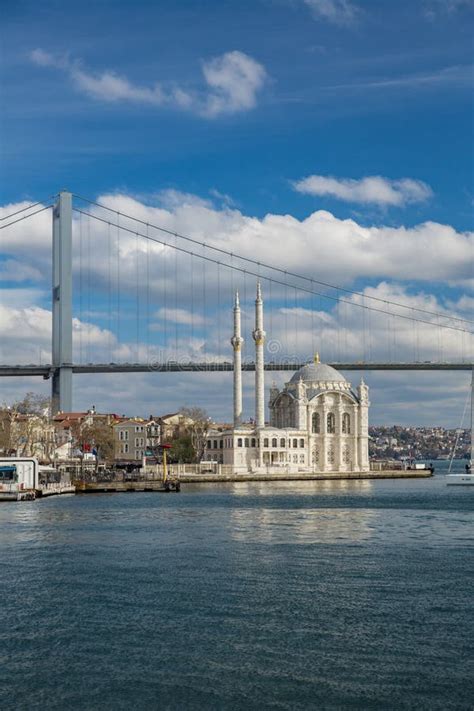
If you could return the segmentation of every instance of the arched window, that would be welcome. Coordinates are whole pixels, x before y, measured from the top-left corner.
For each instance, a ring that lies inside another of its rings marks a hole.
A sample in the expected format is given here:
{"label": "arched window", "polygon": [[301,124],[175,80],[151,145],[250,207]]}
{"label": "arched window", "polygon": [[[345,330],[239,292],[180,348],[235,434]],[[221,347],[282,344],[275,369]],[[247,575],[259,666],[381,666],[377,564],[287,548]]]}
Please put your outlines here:
{"label": "arched window", "polygon": [[297,448],[298,444],[298,442],[296,438],[294,439],[293,440],[293,448]]}
{"label": "arched window", "polygon": [[237,442],[237,446],[240,447],[242,447],[242,438],[238,438]]}
{"label": "arched window", "polygon": [[207,448],[209,448],[210,450],[211,446],[211,442],[209,439],[207,442]]}
{"label": "arched window", "polygon": [[332,434],[336,433],[335,432],[335,415],[332,411],[327,414],[327,433]]}
{"label": "arched window", "polygon": [[282,438],[280,440],[280,447],[283,448],[287,445],[285,445],[285,440],[286,439]]}
{"label": "arched window", "polygon": [[312,432],[315,433],[320,433],[320,417],[319,413],[315,412],[312,416]]}
{"label": "arched window", "polygon": [[270,446],[269,445],[269,440],[268,438],[264,438],[263,446],[266,447]]}
{"label": "arched window", "polygon": [[219,441],[215,440],[214,439],[213,444],[214,449],[218,448],[218,442]]}
{"label": "arched window", "polygon": [[305,440],[302,438],[301,437],[299,444],[300,444],[300,448],[304,448],[305,444]]}
{"label": "arched window", "polygon": [[251,447],[255,448],[256,444],[256,440],[257,439],[253,438],[251,440]]}
{"label": "arched window", "polygon": [[350,434],[351,432],[351,428],[350,417],[349,413],[345,412],[342,417],[342,433],[346,434]]}
{"label": "arched window", "polygon": [[248,448],[249,446],[249,439],[247,438],[245,438],[245,447]]}
{"label": "arched window", "polygon": [[277,442],[277,438],[272,438],[272,447],[276,447],[278,446]]}
{"label": "arched window", "polygon": [[224,444],[223,440],[221,439],[219,443],[220,449],[224,448],[223,447],[223,443]]}

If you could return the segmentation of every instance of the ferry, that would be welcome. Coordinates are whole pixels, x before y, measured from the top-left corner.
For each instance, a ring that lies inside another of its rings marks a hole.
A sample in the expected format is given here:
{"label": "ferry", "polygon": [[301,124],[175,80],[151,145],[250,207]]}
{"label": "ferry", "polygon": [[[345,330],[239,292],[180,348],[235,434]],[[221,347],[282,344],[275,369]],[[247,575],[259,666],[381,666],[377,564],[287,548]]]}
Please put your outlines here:
{"label": "ferry", "polygon": [[12,500],[16,501],[27,500],[34,500],[36,497],[36,491],[38,487],[38,463],[36,459],[32,458],[6,458],[0,460],[0,501]]}

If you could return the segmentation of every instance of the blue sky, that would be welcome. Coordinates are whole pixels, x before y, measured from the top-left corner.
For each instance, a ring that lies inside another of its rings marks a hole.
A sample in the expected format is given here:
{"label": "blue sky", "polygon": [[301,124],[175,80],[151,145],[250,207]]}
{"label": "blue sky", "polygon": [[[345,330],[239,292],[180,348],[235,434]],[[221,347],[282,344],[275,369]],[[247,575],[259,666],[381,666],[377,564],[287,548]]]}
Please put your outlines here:
{"label": "blue sky", "polygon": [[[136,193],[149,193],[167,186],[202,195],[213,188],[232,196],[250,214],[262,215],[269,211],[289,211],[301,217],[314,208],[314,199],[292,192],[287,182],[312,173],[359,178],[366,175],[407,176],[428,182],[437,197],[428,204],[414,205],[403,214],[405,224],[427,218],[446,221],[460,229],[470,228],[472,205],[472,124],[470,80],[472,76],[472,3],[441,1],[361,2],[356,17],[347,23],[326,20],[302,0],[263,0],[259,2],[46,2],[15,2],[3,4],[3,172],[3,201],[46,194],[64,186],[89,195],[120,187]],[[235,49],[250,56],[264,66],[268,76],[253,110],[207,119],[178,110],[128,102],[106,102],[84,96],[61,71],[34,65],[28,55],[37,47],[56,55],[68,54],[92,72],[113,71],[136,84],[148,86],[158,81],[199,90],[203,86],[201,63]],[[355,208],[326,198],[320,202],[343,217]],[[399,212],[387,217],[396,223]]]}
{"label": "blue sky", "polygon": [[[62,187],[93,198],[111,196],[138,210],[155,209],[154,218],[199,237],[209,231],[213,240],[225,233],[227,248],[253,254],[247,233],[254,217],[266,236],[255,246],[260,258],[287,263],[326,280],[400,300],[406,299],[473,319],[472,235],[473,184],[472,113],[472,39],[474,7],[473,0],[280,0],[176,2],[37,2],[4,0],[3,19],[0,203],[6,209],[25,200],[41,200]],[[38,253],[0,241],[0,268],[5,306],[48,310],[49,298],[46,233],[38,226]],[[314,235],[325,234],[326,245],[318,242],[309,268],[304,252],[312,215],[325,210],[335,218],[330,227],[318,217]],[[107,299],[106,274],[98,275],[92,300],[99,312]],[[370,231],[372,264],[363,262],[365,228]],[[106,330],[112,323],[98,314],[88,316],[91,326]],[[268,226],[264,216],[283,216],[286,225]],[[21,280],[13,260],[29,267]],[[428,252],[437,249],[444,272]],[[3,387],[7,400],[18,384]],[[410,418],[408,392],[405,410],[399,417]],[[137,395],[136,408],[144,407],[144,396]],[[225,406],[216,404],[215,411],[224,417]],[[280,249],[288,234],[288,252]],[[161,330],[155,323],[155,344]],[[1,360],[11,353],[5,345]],[[462,390],[466,378],[455,381]],[[124,333],[132,338],[133,325]],[[389,267],[397,259],[397,271]]]}

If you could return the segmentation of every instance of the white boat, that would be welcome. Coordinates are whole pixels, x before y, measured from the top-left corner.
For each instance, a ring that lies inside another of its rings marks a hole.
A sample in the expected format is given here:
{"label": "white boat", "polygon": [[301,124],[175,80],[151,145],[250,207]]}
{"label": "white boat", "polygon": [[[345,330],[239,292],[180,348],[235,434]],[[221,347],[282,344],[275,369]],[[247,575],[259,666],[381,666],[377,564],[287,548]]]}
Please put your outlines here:
{"label": "white boat", "polygon": [[463,473],[446,474],[446,481],[447,485],[474,485],[474,473],[471,471],[467,471]]}
{"label": "white boat", "polygon": [[[452,485],[465,486],[474,485],[474,474],[473,470],[474,452],[474,369],[473,367],[471,382],[471,391],[470,395],[471,403],[471,440],[470,463],[466,465],[464,473],[451,473],[451,469],[457,442],[457,438],[453,450],[448,473],[446,476],[446,485]],[[463,420],[467,405],[467,400],[465,409],[464,407]]]}

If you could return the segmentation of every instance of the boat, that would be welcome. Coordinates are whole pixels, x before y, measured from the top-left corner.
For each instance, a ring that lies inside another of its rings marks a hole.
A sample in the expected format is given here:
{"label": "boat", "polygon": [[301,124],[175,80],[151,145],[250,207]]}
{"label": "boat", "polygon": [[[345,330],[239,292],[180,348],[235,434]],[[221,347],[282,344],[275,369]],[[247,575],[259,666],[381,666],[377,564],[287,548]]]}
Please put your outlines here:
{"label": "boat", "polygon": [[452,473],[446,475],[446,481],[447,485],[459,485],[463,486],[470,485],[474,485],[474,474],[471,466],[467,465],[466,473]]}
{"label": "boat", "polygon": [[[465,465],[465,473],[451,473],[452,464],[459,435],[459,431],[454,445],[449,467],[448,473],[446,476],[446,484],[449,485],[465,486],[474,485],[474,474],[472,465],[474,460],[474,368],[473,368],[471,380],[471,390],[470,394],[471,408],[470,414],[471,436],[470,462]],[[468,399],[467,398],[461,423],[461,429],[462,426],[467,406]]]}

